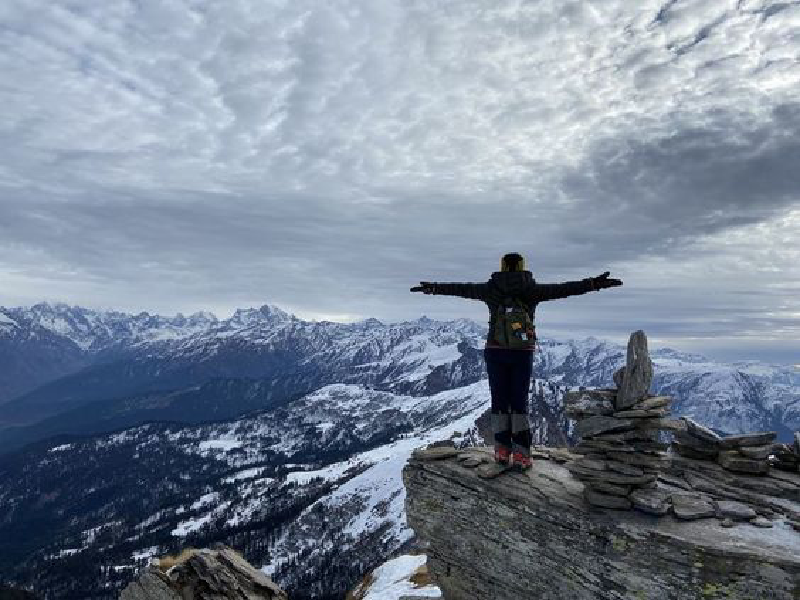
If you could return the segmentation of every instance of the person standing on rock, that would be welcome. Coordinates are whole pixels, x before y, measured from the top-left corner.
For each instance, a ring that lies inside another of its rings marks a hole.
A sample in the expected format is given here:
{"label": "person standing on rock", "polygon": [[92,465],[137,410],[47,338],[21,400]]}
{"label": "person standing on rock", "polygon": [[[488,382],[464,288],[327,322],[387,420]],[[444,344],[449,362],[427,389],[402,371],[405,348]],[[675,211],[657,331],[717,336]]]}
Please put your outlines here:
{"label": "person standing on rock", "polygon": [[486,302],[490,311],[489,330],[484,349],[484,355],[491,394],[491,409],[494,438],[495,460],[504,467],[512,461],[515,466],[524,470],[531,467],[531,437],[527,404],[536,340],[534,320],[535,310],[538,303],[622,285],[622,280],[609,278],[609,272],[582,280],[551,284],[538,284],[525,266],[524,258],[519,253],[508,253],[501,258],[501,270],[493,273],[486,283],[455,283],[423,282],[409,291],[428,294],[456,296]]}

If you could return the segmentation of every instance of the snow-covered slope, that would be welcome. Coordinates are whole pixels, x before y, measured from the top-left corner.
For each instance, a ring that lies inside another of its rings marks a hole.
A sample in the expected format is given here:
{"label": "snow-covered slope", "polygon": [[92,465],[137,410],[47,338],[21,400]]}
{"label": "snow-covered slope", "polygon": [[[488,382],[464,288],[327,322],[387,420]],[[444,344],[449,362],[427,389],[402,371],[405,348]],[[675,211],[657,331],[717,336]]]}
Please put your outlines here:
{"label": "snow-covered slope", "polygon": [[408,597],[419,598],[442,598],[441,592],[437,586],[430,582],[427,576],[426,563],[427,557],[423,554],[405,554],[392,558],[371,572],[360,585],[352,591],[352,600],[401,600]]}

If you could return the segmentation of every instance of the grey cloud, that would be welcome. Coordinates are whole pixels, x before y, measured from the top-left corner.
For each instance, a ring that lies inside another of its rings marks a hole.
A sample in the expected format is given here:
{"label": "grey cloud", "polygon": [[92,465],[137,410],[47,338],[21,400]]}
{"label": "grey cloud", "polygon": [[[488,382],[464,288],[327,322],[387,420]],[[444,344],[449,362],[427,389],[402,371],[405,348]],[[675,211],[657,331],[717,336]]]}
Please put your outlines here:
{"label": "grey cloud", "polygon": [[620,335],[639,323],[674,338],[759,332],[788,339],[800,329],[792,281],[800,280],[797,236],[800,111],[796,40],[790,34],[797,3],[688,1],[495,3],[450,1],[218,2],[39,2],[8,1],[0,14],[0,110],[0,285],[6,298],[22,303],[47,298],[124,308],[174,311],[273,302],[308,315],[397,318],[469,316],[483,322],[485,307],[462,300],[411,295],[407,289],[421,280],[483,281],[505,251],[521,251],[540,281],[578,279],[610,269],[626,281],[622,288],[541,307],[541,317],[549,330]]}

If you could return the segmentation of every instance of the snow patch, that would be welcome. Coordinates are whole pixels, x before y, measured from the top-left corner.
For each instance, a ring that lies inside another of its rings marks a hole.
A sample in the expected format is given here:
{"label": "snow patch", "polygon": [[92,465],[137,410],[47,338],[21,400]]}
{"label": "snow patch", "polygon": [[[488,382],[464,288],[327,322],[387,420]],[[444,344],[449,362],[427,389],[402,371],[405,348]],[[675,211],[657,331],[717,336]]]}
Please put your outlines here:
{"label": "snow patch", "polygon": [[412,582],[411,578],[419,568],[425,565],[427,559],[426,555],[403,555],[390,560],[374,570],[372,574],[373,579],[363,600],[397,600],[405,596],[425,598],[442,598],[441,592],[437,586],[433,585],[418,586]]}

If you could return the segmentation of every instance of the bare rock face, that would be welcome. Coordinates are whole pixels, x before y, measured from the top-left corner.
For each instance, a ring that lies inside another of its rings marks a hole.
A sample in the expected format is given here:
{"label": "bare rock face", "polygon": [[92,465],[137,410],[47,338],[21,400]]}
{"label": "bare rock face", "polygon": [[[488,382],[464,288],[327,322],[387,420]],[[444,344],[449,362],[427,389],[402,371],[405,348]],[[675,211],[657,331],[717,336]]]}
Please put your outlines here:
{"label": "bare rock face", "polygon": [[[577,480],[568,469],[576,460],[578,470],[594,466],[585,458],[561,448],[559,463],[553,457],[535,460],[527,472],[507,471],[494,478],[482,478],[471,465],[491,460],[490,448],[463,449],[459,457],[429,460],[413,455],[404,469],[407,518],[419,541],[427,547],[429,572],[446,600],[640,600],[644,598],[682,600],[703,598],[796,600],[800,591],[800,532],[794,528],[800,521],[800,474],[776,471],[767,475],[733,474],[715,462],[676,457],[666,474],[659,474],[657,488],[639,489],[630,495],[633,510],[619,510],[629,499],[619,495],[625,485],[597,480],[594,484]],[[609,507],[594,506],[584,500],[587,493]],[[547,448],[538,448],[543,455],[552,454]],[[676,497],[680,518],[675,512]]]}
{"label": "bare rock face", "polygon": [[139,578],[127,586],[120,594],[119,600],[287,600],[287,596],[271,579],[248,563],[242,556],[232,549],[221,544],[216,544],[213,549],[203,549],[193,552],[165,572],[154,566],[148,567]]}
{"label": "bare rock face", "polygon": [[647,346],[647,339],[643,330],[637,330],[631,334],[627,348],[627,360],[616,400],[616,409],[621,410],[630,407],[646,397],[653,377],[653,369]]}

